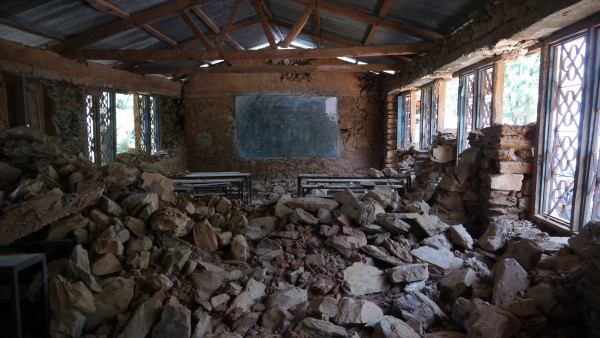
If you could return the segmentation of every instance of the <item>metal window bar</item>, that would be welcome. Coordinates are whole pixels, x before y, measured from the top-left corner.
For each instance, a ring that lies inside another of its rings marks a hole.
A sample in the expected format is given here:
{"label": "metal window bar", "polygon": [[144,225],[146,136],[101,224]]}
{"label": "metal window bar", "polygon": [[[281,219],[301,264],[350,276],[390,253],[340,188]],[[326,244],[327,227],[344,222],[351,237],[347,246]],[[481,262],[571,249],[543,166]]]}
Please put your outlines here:
{"label": "metal window bar", "polygon": [[477,110],[475,115],[476,119],[476,125],[478,129],[482,129],[491,125],[492,117],[493,76],[493,66],[478,70],[477,83],[477,90],[478,94],[477,101]]}
{"label": "metal window bar", "polygon": [[459,95],[458,118],[459,122],[458,137],[458,152],[459,154],[469,147],[468,138],[470,131],[473,130],[474,126],[475,81],[475,72],[470,73],[462,76],[459,80]]}
{"label": "metal window bar", "polygon": [[430,142],[431,119],[432,87],[426,87],[421,90],[421,115],[420,128],[421,126],[420,135],[420,149],[425,149],[429,146]]}
{"label": "metal window bar", "polygon": [[411,116],[412,112],[411,111],[411,95],[410,93],[403,95],[404,101],[403,99],[404,106],[403,111],[404,109],[404,136],[403,145],[406,146],[410,144],[412,139],[412,135]]}
{"label": "metal window bar", "polygon": [[397,121],[396,144],[398,149],[404,147],[404,143],[405,135],[404,137],[405,129],[405,106],[404,104],[405,96],[397,96]]}
{"label": "metal window bar", "polygon": [[439,82],[435,89],[432,87],[431,92],[432,90],[431,97],[431,112],[430,117],[429,140],[429,144],[431,144],[437,132],[438,128],[438,123],[439,101],[439,92],[438,88]]}
{"label": "metal window bar", "polygon": [[541,212],[556,220],[571,224],[574,211],[573,205],[577,192],[575,188],[577,184],[576,179],[580,161],[578,155],[582,128],[581,124],[583,108],[586,75],[587,43],[586,35],[580,35],[569,40],[550,46],[549,89],[550,94],[547,104],[548,119],[546,125],[546,148],[543,168]]}
{"label": "metal window bar", "polygon": [[157,96],[149,96],[149,129],[150,149],[149,147],[150,153],[157,153],[160,149],[159,120],[159,105]]}
{"label": "metal window bar", "polygon": [[98,126],[96,122],[98,119],[98,111],[96,101],[97,103],[97,98],[91,95],[86,95],[86,125],[87,137],[86,139],[88,160],[95,163],[98,163],[98,143],[97,145],[98,138],[95,136],[99,135],[97,130]]}
{"label": "metal window bar", "polygon": [[587,182],[586,186],[589,187],[585,193],[586,200],[584,214],[584,225],[588,220],[595,221],[600,221],[600,61],[599,57],[600,53],[600,28],[595,28],[590,39],[593,43],[591,53],[593,53],[590,58],[592,61],[589,71],[592,76],[592,96],[590,113],[590,130],[591,137],[588,142],[591,144],[591,155],[588,172],[586,178]]}
{"label": "metal window bar", "polygon": [[150,152],[150,141],[148,137],[149,133],[150,124],[149,117],[149,109],[150,103],[149,96],[140,94],[138,97],[138,108],[139,124],[139,128],[140,142],[139,140],[140,149],[145,152]]}

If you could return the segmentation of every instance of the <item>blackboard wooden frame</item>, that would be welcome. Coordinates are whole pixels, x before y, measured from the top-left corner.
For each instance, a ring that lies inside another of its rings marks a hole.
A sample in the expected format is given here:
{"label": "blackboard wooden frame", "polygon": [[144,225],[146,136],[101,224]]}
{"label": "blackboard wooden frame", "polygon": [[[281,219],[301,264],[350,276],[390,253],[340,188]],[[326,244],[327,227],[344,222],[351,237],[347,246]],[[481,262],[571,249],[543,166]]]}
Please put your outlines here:
{"label": "blackboard wooden frame", "polygon": [[317,96],[281,95],[244,95],[235,97],[235,127],[236,133],[235,140],[237,156],[242,159],[262,159],[292,157],[337,157],[339,153],[339,135],[338,102],[337,97]]}

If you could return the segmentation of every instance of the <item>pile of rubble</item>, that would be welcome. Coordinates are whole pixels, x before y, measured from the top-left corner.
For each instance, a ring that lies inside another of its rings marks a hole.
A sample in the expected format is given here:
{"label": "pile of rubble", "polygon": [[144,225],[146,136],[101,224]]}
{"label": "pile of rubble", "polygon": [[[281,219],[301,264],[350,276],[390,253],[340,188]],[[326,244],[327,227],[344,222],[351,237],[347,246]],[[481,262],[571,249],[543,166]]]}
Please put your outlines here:
{"label": "pile of rubble", "polygon": [[[101,198],[35,233],[49,240],[72,239],[77,243],[69,257],[49,261],[51,314],[50,333],[52,337],[240,337],[490,337],[529,336],[550,332],[554,336],[582,336],[583,328],[574,316],[579,306],[574,275],[583,266],[578,250],[571,251],[565,238],[548,236],[528,222],[496,219],[476,241],[462,225],[450,226],[439,219],[425,202],[404,200],[388,187],[378,186],[359,198],[348,190],[336,193],[333,199],[285,195],[250,206],[218,196],[198,198],[173,194],[172,182],[161,174],[144,172],[116,163],[100,168],[90,164],[73,164],[75,168],[70,174],[56,163],[58,156],[47,163],[59,173],[56,181],[65,192],[93,186],[102,189]],[[31,298],[41,295],[41,274],[28,287]],[[1,231],[10,227],[4,211]],[[44,179],[40,193],[50,188]],[[18,177],[7,188],[17,185]]]}

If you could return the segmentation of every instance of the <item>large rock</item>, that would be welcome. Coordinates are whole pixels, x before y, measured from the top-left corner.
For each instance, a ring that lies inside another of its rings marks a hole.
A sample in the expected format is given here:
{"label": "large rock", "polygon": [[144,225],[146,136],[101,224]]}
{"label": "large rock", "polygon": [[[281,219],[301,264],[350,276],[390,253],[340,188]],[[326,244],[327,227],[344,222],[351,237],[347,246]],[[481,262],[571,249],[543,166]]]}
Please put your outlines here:
{"label": "large rock", "polygon": [[212,252],[216,251],[218,247],[218,243],[216,234],[214,230],[208,221],[204,220],[204,221],[196,223],[193,227],[193,234],[194,242],[199,248],[204,250],[208,252]]}
{"label": "large rock", "polygon": [[50,225],[48,235],[46,240],[50,241],[55,240],[61,240],[69,238],[72,232],[78,229],[86,229],[89,223],[89,219],[85,217],[80,213],[77,213],[70,216],[64,218]]}
{"label": "large rock", "polygon": [[361,248],[361,251],[374,258],[381,261],[385,262],[394,266],[402,265],[404,262],[394,256],[389,254],[388,251],[375,245],[366,245]]}
{"label": "large rock", "polygon": [[191,311],[183,305],[181,305],[176,297],[172,296],[164,307],[162,312],[160,321],[153,328],[151,337],[155,338],[190,337],[191,331]]}
{"label": "large rock", "polygon": [[94,330],[99,324],[106,322],[112,319],[118,314],[125,312],[128,308],[131,301],[134,295],[134,286],[135,282],[133,278],[126,279],[121,277],[116,277],[107,286],[106,284],[100,293],[94,295],[94,302],[96,307],[96,311],[88,315],[85,325],[86,331]]}
{"label": "large rock", "polygon": [[391,205],[394,198],[394,190],[390,186],[386,186],[380,185],[381,186],[376,186],[368,191],[363,197],[363,199],[370,198],[376,201],[384,208],[386,208]]}
{"label": "large rock", "polygon": [[460,258],[454,256],[452,252],[446,249],[439,250],[427,246],[423,246],[418,248],[411,251],[411,254],[421,260],[437,266],[443,269],[448,270],[455,270],[460,269],[464,266],[464,261]]}
{"label": "large rock", "polygon": [[594,248],[594,246],[590,246],[591,243],[598,242],[600,241],[600,221],[590,221],[574,236],[569,239],[568,242],[569,245],[573,251],[580,255],[589,256],[591,252]]}
{"label": "large rock", "polygon": [[490,175],[486,178],[489,180],[489,186],[491,190],[512,191],[521,191],[523,178],[524,176],[521,174],[499,174],[497,175]]}
{"label": "large rock", "polygon": [[436,216],[434,215],[424,214],[419,216],[415,219],[410,221],[422,232],[428,237],[430,236],[434,236],[443,232],[448,229],[449,225],[445,223]]}
{"label": "large rock", "polygon": [[231,255],[235,260],[245,262],[249,258],[250,254],[250,249],[244,236],[242,235],[236,235],[231,242]]}
{"label": "large rock", "polygon": [[476,281],[477,277],[476,273],[471,268],[464,269],[450,272],[443,277],[439,282],[442,293],[451,304],[459,297],[463,296],[468,291],[472,284]]}
{"label": "large rock", "polygon": [[183,212],[173,207],[166,207],[155,212],[151,219],[151,226],[153,230],[158,231],[165,232],[172,236],[179,237],[185,236],[191,229],[194,221]]}
{"label": "large rock", "polygon": [[308,297],[307,290],[294,287],[289,289],[279,290],[272,293],[267,299],[265,305],[270,308],[277,306],[279,306],[285,310],[288,310],[293,307],[306,301],[307,301]]}
{"label": "large rock", "polygon": [[429,277],[428,264],[424,263],[419,263],[415,264],[405,264],[394,268],[386,270],[390,277],[390,280],[394,283],[406,283],[427,280]]}
{"label": "large rock", "polygon": [[380,270],[375,267],[363,264],[358,262],[347,268],[343,271],[344,281],[343,286],[344,290],[348,295],[355,296],[359,296],[367,294],[386,291],[390,289],[391,285],[386,275]]}
{"label": "large rock", "polygon": [[313,212],[318,212],[319,209],[325,209],[331,212],[332,211],[338,208],[339,204],[334,200],[323,198],[309,196],[305,197],[300,197],[294,198],[285,205],[293,209],[298,208]]}
{"label": "large rock", "polygon": [[193,286],[200,291],[204,292],[208,296],[210,296],[217,290],[227,282],[235,280],[240,277],[240,271],[236,270],[229,272],[223,270],[219,271],[205,271],[193,273],[190,278]]}
{"label": "large rock", "polygon": [[265,295],[266,285],[250,277],[245,287],[243,292],[239,293],[236,297],[231,303],[226,313],[229,313],[240,308],[243,313],[250,311],[251,306],[259,299]]}
{"label": "large rock", "polygon": [[69,309],[73,309],[84,314],[90,314],[96,311],[96,307],[94,301],[91,291],[87,288],[83,282],[72,283],[62,276],[58,274],[51,282],[49,286],[50,303],[53,313],[60,313]]}
{"label": "large rock", "polygon": [[182,271],[185,264],[190,256],[192,251],[189,249],[182,246],[180,247],[170,248],[165,254],[162,260],[163,270],[167,276],[175,272]]}
{"label": "large rock", "polygon": [[434,236],[428,237],[422,240],[420,244],[422,246],[427,246],[440,250],[452,250],[453,247],[446,235],[442,233],[441,233]]}
{"label": "large rock", "polygon": [[359,225],[364,225],[368,224],[373,223],[379,214],[385,213],[385,211],[381,205],[378,202],[371,198],[367,198],[362,201],[354,199],[347,203],[343,205],[340,209],[336,211],[336,215],[346,215],[349,219],[353,221]]}
{"label": "large rock", "polygon": [[479,299],[475,299],[472,304],[469,317],[466,320],[464,325],[468,332],[467,337],[505,338],[512,337],[519,331],[520,322],[515,316],[508,312],[502,310]]}
{"label": "large rock", "polygon": [[478,244],[484,249],[492,252],[504,247],[509,231],[511,227],[510,221],[506,219],[498,219],[490,223],[484,234],[477,240]]}
{"label": "large rock", "polygon": [[367,240],[363,232],[358,230],[354,228],[347,228],[349,229],[353,229],[356,231],[350,231],[353,233],[348,235],[331,236],[326,242],[327,246],[333,248],[342,254],[344,257],[349,258],[354,252],[356,250],[366,245],[367,245]]}
{"label": "large rock", "polygon": [[200,308],[199,308],[193,313],[194,317],[198,319],[198,321],[190,338],[203,338],[212,332],[211,316]]}
{"label": "large rock", "polygon": [[79,280],[83,281],[91,290],[99,293],[102,289],[98,284],[94,276],[91,274],[90,269],[88,253],[79,243],[73,250],[66,267],[67,272],[67,277],[72,279]]}
{"label": "large rock", "polygon": [[150,298],[139,306],[135,311],[127,323],[123,330],[118,336],[118,338],[141,337],[146,337],[150,331],[154,323],[154,319],[157,313],[162,306],[162,302],[159,300],[154,298]]}
{"label": "large rock", "polygon": [[423,294],[417,291],[411,291],[406,294],[398,298],[394,302],[394,306],[402,315],[406,320],[413,318],[417,320],[422,324],[424,329],[428,329],[433,324],[436,319],[448,319],[445,313],[440,309],[436,303]]}
{"label": "large rock", "polygon": [[338,305],[339,301],[337,299],[330,297],[317,297],[312,299],[310,304],[311,310],[312,308],[313,313],[320,315],[325,315],[330,318],[334,318],[338,312]]}
{"label": "large rock", "polygon": [[134,193],[136,194],[131,194],[122,201],[121,202],[121,206],[126,214],[146,220],[150,218],[153,214],[153,213],[157,211],[159,207],[159,199],[158,194],[154,193]]}
{"label": "large rock", "polygon": [[343,297],[338,304],[338,312],[334,319],[334,322],[339,325],[360,325],[365,324],[384,315],[381,308],[375,304],[367,300],[355,299],[348,297]]}
{"label": "large rock", "polygon": [[451,241],[457,245],[461,247],[469,250],[473,250],[473,239],[464,227],[464,226],[460,224],[456,225],[450,227],[448,234]]}
{"label": "large rock", "polygon": [[519,241],[509,240],[507,250],[501,258],[513,258],[527,271],[533,270],[539,261],[540,261],[543,251],[537,243],[532,240],[524,239]]}
{"label": "large rock", "polygon": [[310,337],[348,337],[346,330],[342,327],[334,324],[328,321],[307,317],[300,322],[300,329],[306,333]]}
{"label": "large rock", "polygon": [[516,299],[518,293],[523,292],[528,288],[529,284],[528,274],[515,259],[509,258],[505,258],[498,261],[495,265],[493,269],[494,286],[493,291],[493,296],[492,300],[494,305],[503,308]]}
{"label": "large rock", "polygon": [[381,318],[374,326],[374,337],[389,338],[418,338],[421,336],[413,330],[410,326],[403,321],[395,317],[386,315]]}
{"label": "large rock", "polygon": [[92,273],[97,276],[101,276],[118,272],[122,270],[122,266],[118,259],[112,253],[108,253],[103,255],[92,264],[91,269]]}
{"label": "large rock", "polygon": [[270,309],[269,309],[263,313],[261,319],[261,326],[270,330],[280,330],[285,327],[289,325],[293,317],[288,311],[279,306],[276,306]]}
{"label": "large rock", "polygon": [[408,223],[403,220],[403,214],[391,213],[382,213],[384,214],[379,214],[376,218],[374,222],[377,224],[382,226],[389,231],[396,234],[405,234],[409,232],[411,227]]}

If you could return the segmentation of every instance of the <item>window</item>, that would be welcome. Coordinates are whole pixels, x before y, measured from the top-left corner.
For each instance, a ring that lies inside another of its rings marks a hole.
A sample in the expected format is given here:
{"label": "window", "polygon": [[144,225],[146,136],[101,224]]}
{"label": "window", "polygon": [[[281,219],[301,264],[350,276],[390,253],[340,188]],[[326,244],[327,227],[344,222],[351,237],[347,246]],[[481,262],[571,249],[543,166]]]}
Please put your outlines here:
{"label": "window", "polygon": [[595,28],[584,33],[550,45],[543,56],[547,58],[548,69],[544,75],[547,85],[544,89],[545,103],[542,107],[538,152],[542,157],[542,163],[538,171],[539,198],[536,202],[536,217],[555,225],[575,231],[590,220],[600,220],[600,203],[599,152],[598,139],[600,132],[598,95],[600,62],[598,58],[599,45],[597,34],[599,29]]}
{"label": "window", "polygon": [[536,53],[519,58],[517,61],[506,62],[505,69],[503,99],[503,110],[502,123],[513,125],[524,125],[535,122],[537,118],[537,110],[539,87],[540,53]]}
{"label": "window", "polygon": [[402,148],[408,146],[411,142],[411,94],[407,93],[398,97],[398,112],[397,143],[398,148]]}
{"label": "window", "polygon": [[434,90],[434,85],[423,88],[421,92],[420,121],[419,144],[421,149],[426,149],[431,143],[437,131],[438,94],[438,90]]}
{"label": "window", "polygon": [[86,112],[88,157],[90,161],[104,165],[114,161],[116,154],[132,148],[143,150],[149,153],[153,153],[159,151],[158,112],[158,102],[157,97],[138,94],[116,94],[112,92],[98,92],[86,96]]}
{"label": "window", "polygon": [[459,84],[458,134],[457,136],[458,152],[460,153],[469,147],[468,140],[469,133],[473,130],[487,127],[491,125],[493,120],[492,113],[493,85],[493,66],[488,66],[470,72],[460,77]]}
{"label": "window", "polygon": [[458,123],[458,102],[459,78],[454,78],[449,81],[445,82],[446,89],[444,122],[443,129],[451,129],[456,130]]}

